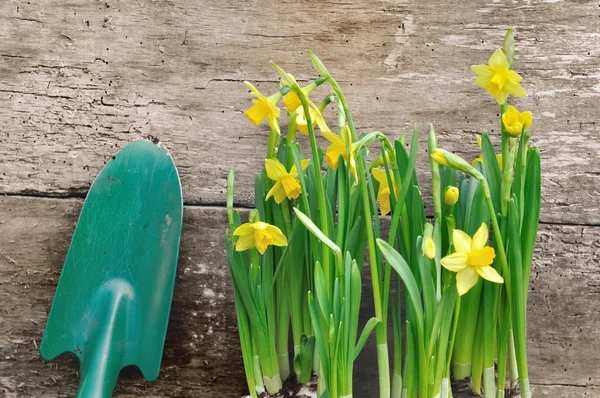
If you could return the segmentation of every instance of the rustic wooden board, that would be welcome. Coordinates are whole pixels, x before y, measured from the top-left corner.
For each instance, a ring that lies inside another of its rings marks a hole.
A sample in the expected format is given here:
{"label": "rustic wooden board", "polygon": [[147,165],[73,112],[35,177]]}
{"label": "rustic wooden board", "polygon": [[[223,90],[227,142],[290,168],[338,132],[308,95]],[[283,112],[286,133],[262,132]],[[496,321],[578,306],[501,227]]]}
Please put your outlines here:
{"label": "rustic wooden board", "polygon": [[[319,53],[346,90],[360,131],[381,130],[394,136],[413,123],[436,124],[441,145],[472,159],[478,155],[474,135],[484,129],[498,134],[497,104],[473,85],[469,65],[486,62],[492,50],[499,47],[507,26],[516,28],[518,49],[517,68],[525,77],[524,86],[531,96],[516,103],[534,112],[534,142],[542,147],[544,222],[600,225],[598,207],[600,126],[597,122],[597,105],[600,92],[600,10],[597,1],[529,1],[517,4],[495,1],[450,1],[443,4],[433,0],[330,2],[231,1],[209,0],[198,2],[137,0],[23,2],[6,0],[0,4],[0,193],[66,196],[82,196],[107,158],[117,149],[139,137],[157,136],[171,149],[181,173],[186,204],[223,204],[227,170],[234,165],[239,171],[237,204],[252,206],[252,175],[263,160],[267,140],[265,128],[256,129],[240,113],[250,105],[250,96],[241,81],[252,80],[268,93],[275,88],[277,77],[267,61],[274,60],[301,79],[315,78],[304,49],[309,47]],[[426,175],[425,157],[421,157],[419,168]]]}
{"label": "rustic wooden board", "polygon": [[[7,397],[60,397],[73,396],[78,380],[78,363],[70,353],[47,363],[39,358],[38,348],[61,269],[82,203],[80,199],[60,199],[0,197],[0,315],[0,395]],[[224,258],[222,236],[227,224],[226,212],[220,207],[186,206],[178,273],[161,374],[155,383],[145,383],[137,370],[127,369],[117,387],[117,397],[153,396],[158,397],[237,397],[244,391],[244,379],[236,328],[230,279]],[[600,347],[600,315],[597,304],[600,300],[600,270],[599,263],[600,227],[541,225],[530,296],[529,331],[530,371],[537,397],[592,397],[600,384],[600,370],[595,365]],[[371,341],[359,358],[356,368],[356,397],[372,397],[377,388],[375,348]],[[372,315],[369,273],[364,271],[363,321]]]}
{"label": "rustic wooden board", "polygon": [[[600,316],[598,309],[600,290],[600,216],[598,200],[600,183],[600,125],[597,116],[600,87],[600,8],[597,1],[536,0],[505,4],[496,0],[468,1],[401,0],[338,2],[224,1],[144,0],[62,1],[28,2],[9,0],[0,2],[0,195],[0,243],[0,395],[8,397],[72,397],[77,385],[77,361],[67,355],[46,364],[39,359],[37,348],[83,196],[106,160],[133,139],[158,137],[172,152],[182,179],[186,209],[179,273],[161,378],[154,384],[145,383],[136,370],[127,370],[117,389],[117,397],[238,397],[244,387],[229,280],[223,257],[224,204],[227,170],[236,166],[238,206],[253,206],[252,177],[263,161],[267,139],[266,127],[254,128],[242,113],[251,102],[242,80],[250,80],[267,93],[277,88],[277,76],[268,63],[272,59],[301,80],[315,78],[304,49],[311,48],[321,56],[346,91],[359,131],[380,130],[393,137],[416,121],[425,129],[434,122],[441,145],[470,159],[478,156],[474,136],[484,129],[498,135],[496,103],[473,85],[469,65],[486,62],[492,49],[498,48],[508,25],[517,31],[517,67],[529,96],[515,103],[534,112],[534,142],[541,147],[543,174],[542,221],[531,290],[529,325],[531,372],[536,397],[596,396],[599,384]],[[373,397],[376,390],[376,361],[372,345],[360,357],[356,376],[358,397]],[[418,169],[425,197],[430,196],[423,138]],[[371,315],[369,281],[365,271],[364,317]]]}

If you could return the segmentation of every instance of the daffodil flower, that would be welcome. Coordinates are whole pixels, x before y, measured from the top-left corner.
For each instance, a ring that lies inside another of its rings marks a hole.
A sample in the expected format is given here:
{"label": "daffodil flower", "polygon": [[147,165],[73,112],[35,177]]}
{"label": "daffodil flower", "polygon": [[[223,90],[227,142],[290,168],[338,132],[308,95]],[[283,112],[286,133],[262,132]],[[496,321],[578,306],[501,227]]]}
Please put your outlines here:
{"label": "daffodil flower", "polygon": [[[327,125],[318,108],[313,103],[311,107],[311,101],[309,104],[309,110],[311,118],[311,121],[313,128],[318,125],[321,132],[330,131]],[[301,106],[295,110],[296,114],[296,124],[299,130],[303,135],[308,136],[309,133],[307,121],[305,115],[304,108]]]}
{"label": "daffodil flower", "polygon": [[280,135],[280,129],[278,120],[280,116],[280,111],[276,104],[282,95],[278,92],[268,97],[266,97],[259,92],[250,82],[245,81],[246,86],[251,90],[252,94],[256,97],[253,101],[253,106],[244,112],[250,121],[259,126],[266,117],[266,119],[270,127]]}
{"label": "daffodil flower", "polygon": [[424,240],[423,247],[422,246],[423,253],[425,256],[431,260],[435,258],[436,248],[435,243],[432,238],[433,237],[428,237],[428,238]]}
{"label": "daffodil flower", "polygon": [[507,110],[502,116],[502,122],[505,128],[505,131],[512,137],[517,137],[521,134],[523,130],[529,128],[532,123],[532,115],[530,111],[519,112],[516,108],[512,106],[508,106]]}
{"label": "daffodil flower", "polygon": [[[349,168],[356,180],[358,180],[357,176],[356,167],[355,154],[358,148],[355,144],[352,143],[352,139],[351,132],[348,126],[344,126],[340,136],[330,131],[322,131],[323,136],[331,143],[326,150],[325,159],[328,165],[333,169],[337,169],[340,155],[348,165]],[[349,151],[350,159],[348,159],[348,153]]]}
{"label": "daffodil flower", "polygon": [[[293,112],[302,106],[301,102],[298,96],[294,91],[290,91],[288,95],[284,97],[282,101],[288,110],[288,111]],[[312,82],[312,83],[302,88],[301,89],[307,98],[317,86],[316,82]],[[283,86],[288,84],[284,81],[282,81]],[[292,78],[294,77],[290,75]]]}
{"label": "daffodil flower", "polygon": [[446,205],[447,206],[451,207],[455,205],[458,201],[460,193],[459,192],[458,188],[454,186],[449,186],[446,190],[444,194],[444,201]]}
{"label": "daffodil flower", "polygon": [[448,167],[449,163],[445,155],[441,150],[437,149],[436,149],[431,156],[434,161],[439,164],[443,166]]}
{"label": "daffodil flower", "polygon": [[272,245],[277,246],[287,246],[287,240],[285,236],[279,228],[273,225],[259,221],[257,222],[251,222],[240,225],[232,234],[239,237],[236,243],[236,251],[244,251],[254,247],[262,254],[267,250],[268,246]]}
{"label": "daffodil flower", "polygon": [[519,83],[522,79],[520,75],[509,69],[508,61],[503,51],[499,49],[493,53],[488,62],[488,65],[475,65],[471,66],[471,70],[478,75],[474,82],[478,87],[485,88],[496,99],[497,103],[501,105],[505,103],[509,94],[519,97],[525,97],[526,93]]}
{"label": "daffodil flower", "polygon": [[[268,177],[277,183],[268,191],[266,198],[267,200],[273,196],[276,203],[281,204],[286,198],[291,199],[297,199],[302,192],[302,189],[298,179],[298,171],[295,164],[293,165],[290,172],[286,170],[285,166],[275,159],[266,159],[265,164],[265,169]],[[302,169],[305,170],[308,166],[310,160],[302,160],[301,163]]]}
{"label": "daffodil flower", "polygon": [[455,253],[448,255],[441,259],[441,265],[453,272],[457,273],[456,278],[457,288],[459,295],[463,295],[471,289],[477,282],[480,277],[495,283],[504,283],[503,279],[491,265],[495,257],[495,249],[486,245],[488,240],[488,229],[486,224],[483,222],[481,226],[472,238],[463,231],[456,229],[453,230],[453,242]]}
{"label": "daffodil flower", "polygon": [[[378,198],[380,202],[381,214],[384,216],[388,214],[391,210],[390,197],[391,190],[389,184],[386,173],[382,170],[377,168],[373,168],[372,173],[373,177],[379,182]],[[395,196],[399,192],[393,175],[391,173],[390,175],[394,189]]]}

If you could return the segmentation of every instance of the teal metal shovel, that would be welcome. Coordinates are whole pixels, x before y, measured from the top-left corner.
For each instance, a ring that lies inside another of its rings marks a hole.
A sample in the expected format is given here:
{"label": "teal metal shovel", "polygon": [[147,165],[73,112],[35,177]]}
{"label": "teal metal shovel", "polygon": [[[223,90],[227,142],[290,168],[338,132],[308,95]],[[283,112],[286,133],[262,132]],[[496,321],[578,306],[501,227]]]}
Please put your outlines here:
{"label": "teal metal shovel", "polygon": [[136,364],[147,380],[152,381],[158,377],[172,298],[181,233],[183,208],[180,181],[172,159],[166,150],[146,141],[137,141],[125,147],[107,163],[95,180],[87,196],[65,261],[40,348],[41,357],[49,361],[64,352],[72,352],[79,358],[81,378],[77,398],[111,398],[121,368]]}

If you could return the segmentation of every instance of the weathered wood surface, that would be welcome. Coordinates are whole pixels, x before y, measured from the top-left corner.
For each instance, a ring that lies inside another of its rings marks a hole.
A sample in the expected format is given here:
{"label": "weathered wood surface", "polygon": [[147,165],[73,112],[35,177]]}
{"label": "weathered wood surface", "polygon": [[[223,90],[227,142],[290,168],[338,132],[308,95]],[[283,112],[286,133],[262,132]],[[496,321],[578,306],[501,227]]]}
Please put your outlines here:
{"label": "weathered wood surface", "polygon": [[[2,311],[0,326],[0,393],[7,397],[43,397],[72,396],[76,388],[78,364],[72,355],[46,363],[39,358],[38,348],[61,269],[82,203],[81,199],[53,199],[5,197],[0,199],[0,267],[0,307]],[[131,371],[118,383],[117,396],[236,397],[244,390],[244,383],[229,276],[223,253],[222,233],[227,224],[226,211],[219,207],[186,206],[179,267],[161,374],[155,383],[145,383],[137,371]],[[543,225],[540,230],[529,305],[529,343],[531,378],[538,396],[556,397],[561,390],[564,396],[592,396],[600,381],[600,370],[594,364],[600,351],[599,304],[600,300],[600,275],[598,264],[600,240],[600,227]],[[375,345],[366,347],[356,366],[356,397],[372,397],[377,386]],[[369,273],[364,271],[363,321],[372,315]]]}
{"label": "weathered wood surface", "polygon": [[[253,204],[251,184],[253,171],[261,164],[267,142],[265,128],[255,129],[241,113],[251,102],[242,80],[257,82],[266,93],[276,88],[277,75],[268,62],[273,59],[300,79],[315,77],[304,49],[309,47],[321,56],[344,87],[360,131],[380,130],[395,135],[411,123],[436,124],[441,145],[471,158],[478,156],[474,135],[484,130],[498,132],[496,103],[473,85],[469,65],[486,62],[492,50],[499,47],[507,25],[516,28],[518,52],[516,64],[530,96],[517,104],[534,112],[534,140],[542,150],[544,205],[542,220],[549,222],[600,224],[597,199],[600,182],[600,124],[596,123],[600,83],[600,10],[597,1],[529,1],[517,4],[494,1],[453,1],[440,5],[438,1],[321,2],[237,1],[63,1],[29,2],[9,0],[0,2],[0,192],[10,194],[83,195],[107,158],[118,148],[140,136],[157,136],[171,149],[181,173],[186,203],[223,204],[227,170],[233,166],[240,170],[237,203],[249,206]],[[421,157],[420,169],[425,170],[425,157]]]}
{"label": "weathered wood surface", "polygon": [[[59,1],[31,2],[8,0],[0,2],[0,195],[0,241],[0,395],[8,397],[45,397],[72,396],[76,387],[77,362],[70,357],[43,364],[37,351],[54,290],[83,197],[106,160],[127,143],[141,137],[158,137],[172,152],[182,177],[186,212],[179,273],[161,378],[154,384],[145,383],[134,370],[118,385],[117,396],[236,397],[244,388],[229,282],[222,253],[226,173],[234,165],[238,173],[236,204],[247,207],[253,204],[251,183],[266,151],[266,127],[254,128],[241,113],[251,102],[242,80],[251,80],[267,93],[276,88],[277,76],[268,63],[272,59],[300,79],[315,77],[304,49],[309,47],[321,56],[345,89],[360,131],[380,130],[394,137],[405,126],[435,124],[441,145],[472,159],[478,155],[474,135],[485,129],[497,135],[496,103],[472,85],[471,64],[485,63],[492,49],[498,48],[508,25],[517,29],[517,67],[529,96],[516,104],[534,112],[534,142],[541,147],[543,172],[543,209],[532,287],[529,320],[531,375],[537,396],[595,396],[600,382],[600,315],[597,304],[600,292],[600,217],[598,201],[600,183],[598,99],[600,95],[600,7],[596,1],[545,1],[501,2],[406,0],[340,2],[222,1]],[[373,397],[376,386],[374,349],[367,347],[358,367],[356,397]],[[424,155],[418,164],[427,196],[428,174]],[[365,317],[369,311],[369,281],[365,280]]]}

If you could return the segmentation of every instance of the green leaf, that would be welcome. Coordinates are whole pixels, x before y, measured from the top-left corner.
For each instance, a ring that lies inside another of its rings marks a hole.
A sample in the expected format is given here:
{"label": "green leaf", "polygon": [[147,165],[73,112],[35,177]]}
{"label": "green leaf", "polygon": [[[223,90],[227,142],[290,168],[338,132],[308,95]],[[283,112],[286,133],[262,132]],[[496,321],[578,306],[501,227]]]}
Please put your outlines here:
{"label": "green leaf", "polygon": [[314,224],[310,218],[309,218],[297,208],[293,208],[298,218],[305,226],[312,233],[335,253],[339,257],[341,258],[341,249],[332,241]]}
{"label": "green leaf", "polygon": [[532,148],[528,151],[527,164],[527,171],[525,179],[524,206],[526,210],[523,214],[521,237],[522,249],[523,273],[523,288],[525,292],[525,300],[527,300],[527,295],[533,257],[534,246],[536,241],[540,214],[541,196],[540,156],[538,148]]}
{"label": "green leaf", "polygon": [[424,334],[423,308],[420,293],[415,279],[409,266],[399,253],[391,246],[381,239],[377,239],[377,243],[384,257],[401,278],[408,292],[412,306],[415,312],[417,323],[417,328],[420,339]]}
{"label": "green leaf", "polygon": [[316,341],[315,336],[307,336],[302,334],[300,345],[300,349],[294,358],[294,370],[298,378],[298,381],[302,384],[306,384],[309,382],[312,375],[312,369],[315,345]]}
{"label": "green leaf", "polygon": [[505,36],[503,46],[503,51],[508,61],[509,69],[512,69],[513,65],[515,50],[515,43],[514,36],[512,28],[509,28]]}
{"label": "green leaf", "polygon": [[[434,323],[434,318],[436,311],[436,307],[437,303],[435,290],[431,267],[432,261],[422,255],[422,251],[417,249],[416,254],[419,265],[419,270],[421,279],[422,293],[424,305],[425,329],[425,339],[427,340],[432,329],[431,329]],[[417,237],[416,247],[419,248],[422,246],[422,236]]]}
{"label": "green leaf", "polygon": [[502,177],[493,146],[487,133],[482,133],[482,153],[484,161],[485,174],[490,190],[493,205],[496,212],[499,212],[501,207],[500,203],[501,197],[501,187]]}
{"label": "green leaf", "polygon": [[320,326],[322,323],[319,316],[319,311],[315,302],[312,292],[308,291],[308,296],[309,308],[312,322],[315,334],[316,343],[318,350],[322,368],[325,375],[330,375],[330,366],[326,342]]}
{"label": "green leaf", "polygon": [[323,319],[328,319],[331,312],[328,290],[325,280],[325,276],[322,268],[320,263],[316,263],[315,266],[314,278],[316,297]]}
{"label": "green leaf", "polygon": [[370,335],[374,329],[380,322],[380,320],[372,316],[366,324],[362,331],[354,351],[354,359],[355,361],[362,350]]}

